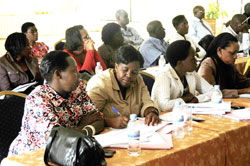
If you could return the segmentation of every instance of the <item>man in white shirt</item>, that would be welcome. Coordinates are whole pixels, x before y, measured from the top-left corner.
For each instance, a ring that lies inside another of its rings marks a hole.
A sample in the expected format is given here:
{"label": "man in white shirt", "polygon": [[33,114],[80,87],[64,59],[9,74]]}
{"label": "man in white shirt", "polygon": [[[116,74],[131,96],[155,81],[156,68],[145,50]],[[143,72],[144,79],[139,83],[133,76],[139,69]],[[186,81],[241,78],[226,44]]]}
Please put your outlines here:
{"label": "man in white shirt", "polygon": [[162,25],[160,21],[154,20],[156,21],[151,21],[147,26],[147,30],[150,36],[149,39],[144,41],[141,45],[139,50],[142,55],[144,59],[144,67],[154,66],[158,65],[158,60],[161,55],[163,55],[165,58],[166,51],[169,44],[164,41],[165,35],[165,30]]}
{"label": "man in white shirt", "polygon": [[197,56],[202,58],[206,55],[206,51],[203,48],[193,41],[193,39],[186,35],[188,32],[189,27],[188,22],[184,15],[179,15],[175,17],[174,17],[172,21],[172,23],[175,28],[177,32],[171,40],[171,43],[177,40],[186,40],[190,42],[192,47],[196,52]]}
{"label": "man in white shirt", "polygon": [[118,10],[116,13],[116,18],[117,22],[121,27],[122,34],[124,38],[124,41],[130,45],[135,46],[133,47],[138,48],[141,44],[143,42],[143,38],[141,38],[141,37],[134,28],[130,27],[127,27],[127,25],[129,22],[128,13],[124,10]]}
{"label": "man in white shirt", "polygon": [[203,7],[201,6],[195,6],[193,10],[194,17],[192,21],[190,23],[190,27],[188,35],[197,43],[201,40],[200,39],[209,34],[212,35],[214,35],[212,31],[211,25],[202,19],[203,19],[205,15],[205,11]]}
{"label": "man in white shirt", "polygon": [[227,32],[231,34],[238,39],[240,47],[240,51],[241,50],[243,49],[242,40],[242,34],[244,33],[248,33],[249,25],[248,26],[248,21],[246,16],[242,14],[237,14],[233,16],[231,21],[230,22],[229,26],[226,27],[223,31],[223,32]]}

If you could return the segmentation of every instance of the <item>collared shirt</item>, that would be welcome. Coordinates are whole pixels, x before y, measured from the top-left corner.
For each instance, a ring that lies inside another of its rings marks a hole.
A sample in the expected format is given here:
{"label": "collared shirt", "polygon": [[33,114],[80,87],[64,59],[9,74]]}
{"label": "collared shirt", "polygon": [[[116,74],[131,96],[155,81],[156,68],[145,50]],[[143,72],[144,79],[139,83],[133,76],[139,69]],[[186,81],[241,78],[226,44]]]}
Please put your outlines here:
{"label": "collared shirt", "polygon": [[[194,17],[192,21],[189,22],[189,31],[188,35],[197,43],[205,36],[209,34],[210,36],[211,34],[202,24],[199,18],[195,17]],[[212,30],[211,25],[207,22],[203,20],[202,20],[205,26],[212,32]]]}
{"label": "collared shirt", "polygon": [[40,74],[38,63],[37,59],[35,57],[31,57],[29,56],[25,57],[25,62],[32,75],[34,79],[33,80],[29,80],[29,78],[27,74],[23,70],[20,65],[19,66],[16,62],[8,52],[5,55],[0,58],[0,91],[5,90],[11,90],[15,88],[20,85],[28,83],[34,81],[42,82],[43,79],[42,78]]}
{"label": "collared shirt", "polygon": [[20,130],[19,134],[12,143],[9,150],[9,155],[20,154],[20,153],[40,148],[46,145],[46,141],[45,139],[49,134],[53,127],[56,125],[67,127],[77,127],[83,116],[87,114],[88,112],[96,110],[96,107],[91,100],[85,91],[86,85],[83,81],[80,81],[77,89],[72,92],[71,96],[67,99],[62,98],[56,91],[47,84],[42,85],[35,88],[26,98],[24,113],[22,121],[21,132]]}
{"label": "collared shirt", "polygon": [[[161,110],[162,111],[168,111],[174,107],[175,100],[176,101],[181,101],[181,103],[185,103],[183,99],[180,97],[182,97],[184,92],[184,88],[183,84],[181,80],[174,69],[172,68],[170,64],[167,64],[167,66],[165,70],[158,76],[157,76],[154,84],[152,90],[152,95],[151,95],[153,100],[158,106]],[[213,90],[213,86],[211,85],[194,71],[195,72],[187,72],[185,75],[189,89],[189,92],[195,96],[198,100],[199,102],[203,102],[210,101]],[[200,95],[196,96],[196,95],[196,91],[198,91]]]}
{"label": "collared shirt", "polygon": [[94,76],[88,81],[87,90],[88,94],[96,105],[99,110],[104,113],[104,117],[115,117],[118,115],[113,111],[112,107],[115,107],[119,111],[121,115],[128,116],[133,113],[144,117],[144,112],[146,108],[151,107],[157,107],[150,98],[148,90],[140,74],[135,81],[131,84],[129,88],[126,89],[126,95],[124,100],[117,81],[114,74],[114,69],[108,69]]}
{"label": "collared shirt", "polygon": [[134,42],[133,46],[137,46],[136,47],[140,46],[143,41],[143,40],[134,28],[130,27],[125,27],[127,28],[121,28],[122,34],[124,38],[124,42],[125,40],[126,42],[129,41],[129,40]]}
{"label": "collared shirt", "polygon": [[176,33],[174,37],[171,39],[171,43],[177,40],[186,40],[190,42],[193,49],[196,51],[196,50],[198,47],[200,51],[196,53],[199,55],[198,56],[202,58],[206,55],[206,51],[198,44],[194,42],[192,38],[186,35],[185,34],[185,38],[181,35],[178,33]]}
{"label": "collared shirt", "polygon": [[169,44],[166,41],[158,39],[153,37],[149,37],[149,39],[143,42],[141,45],[139,50],[142,55],[144,59],[144,67],[146,67],[153,66],[153,62],[155,62],[158,58],[159,56],[163,55],[165,56],[167,48]]}

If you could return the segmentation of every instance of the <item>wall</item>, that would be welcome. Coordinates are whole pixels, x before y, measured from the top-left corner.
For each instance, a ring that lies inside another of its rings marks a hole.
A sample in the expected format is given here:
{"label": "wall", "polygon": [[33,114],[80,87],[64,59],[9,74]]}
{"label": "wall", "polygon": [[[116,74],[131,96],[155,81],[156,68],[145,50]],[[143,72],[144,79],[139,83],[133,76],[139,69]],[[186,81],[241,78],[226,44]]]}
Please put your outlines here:
{"label": "wall", "polygon": [[[175,31],[171,22],[173,17],[179,14],[184,14],[189,19],[193,17],[192,10],[195,5],[203,5],[207,10],[209,2],[215,2],[212,0],[208,1],[192,0],[175,0],[170,2],[165,0],[87,0],[45,0],[41,1],[27,0],[0,0],[0,55],[5,54],[4,44],[6,37],[13,32],[20,31],[21,25],[25,22],[30,21],[35,23],[39,32],[39,41],[43,41],[53,49],[54,43],[64,37],[65,31],[68,27],[79,24],[81,24],[89,31],[90,35],[95,41],[97,47],[102,44],[101,37],[101,30],[104,24],[115,21],[115,12],[119,9],[124,9],[131,12],[130,18],[132,19],[130,25],[137,29],[143,38],[147,38],[146,26],[148,22],[156,19],[161,21],[166,30],[166,41]],[[229,18],[221,19],[217,21],[220,26],[232,17],[235,13],[240,13],[241,5],[241,0],[220,0],[221,7],[228,12]],[[247,1],[242,0],[244,5]]]}

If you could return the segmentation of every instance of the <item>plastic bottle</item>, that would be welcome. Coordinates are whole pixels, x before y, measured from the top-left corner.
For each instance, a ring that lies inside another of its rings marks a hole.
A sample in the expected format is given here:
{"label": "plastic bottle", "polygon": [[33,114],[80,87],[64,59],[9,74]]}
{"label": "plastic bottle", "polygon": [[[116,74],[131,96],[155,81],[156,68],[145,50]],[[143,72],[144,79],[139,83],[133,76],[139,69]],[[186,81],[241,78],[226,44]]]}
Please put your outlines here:
{"label": "plastic bottle", "polygon": [[164,57],[164,55],[160,55],[160,57],[158,63],[158,64],[160,68],[164,68],[166,63],[166,61]]}
{"label": "plastic bottle", "polygon": [[103,69],[100,62],[95,63],[97,64],[95,68],[95,74],[97,74],[103,71]]}
{"label": "plastic bottle", "polygon": [[140,136],[140,129],[137,124],[136,121],[137,123],[137,118],[136,114],[130,114],[130,119],[127,127],[128,133],[128,155],[133,156],[139,156],[141,153]]}
{"label": "plastic bottle", "polygon": [[181,102],[176,100],[175,105],[173,109],[172,114],[173,127],[174,129],[173,134],[176,139],[180,139],[184,138],[185,133],[184,128],[184,120],[183,111],[181,106]]}
{"label": "plastic bottle", "polygon": [[214,85],[214,92],[212,94],[211,99],[212,103],[216,103],[217,104],[222,103],[222,98],[223,96],[221,91],[220,90],[220,85]]}

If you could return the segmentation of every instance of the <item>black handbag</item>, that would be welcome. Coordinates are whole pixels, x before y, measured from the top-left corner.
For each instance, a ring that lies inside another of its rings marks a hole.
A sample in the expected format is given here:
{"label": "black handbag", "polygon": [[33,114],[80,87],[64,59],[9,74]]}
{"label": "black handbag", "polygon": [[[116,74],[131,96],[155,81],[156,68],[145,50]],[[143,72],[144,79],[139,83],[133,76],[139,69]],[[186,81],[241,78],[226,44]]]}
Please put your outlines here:
{"label": "black handbag", "polygon": [[68,128],[60,127],[54,127],[52,130],[48,139],[44,156],[44,161],[46,165],[50,165],[50,164],[54,165],[67,166],[106,166],[105,156],[104,155],[104,151],[102,147],[95,139],[95,138],[87,136],[86,135],[82,133]]}

